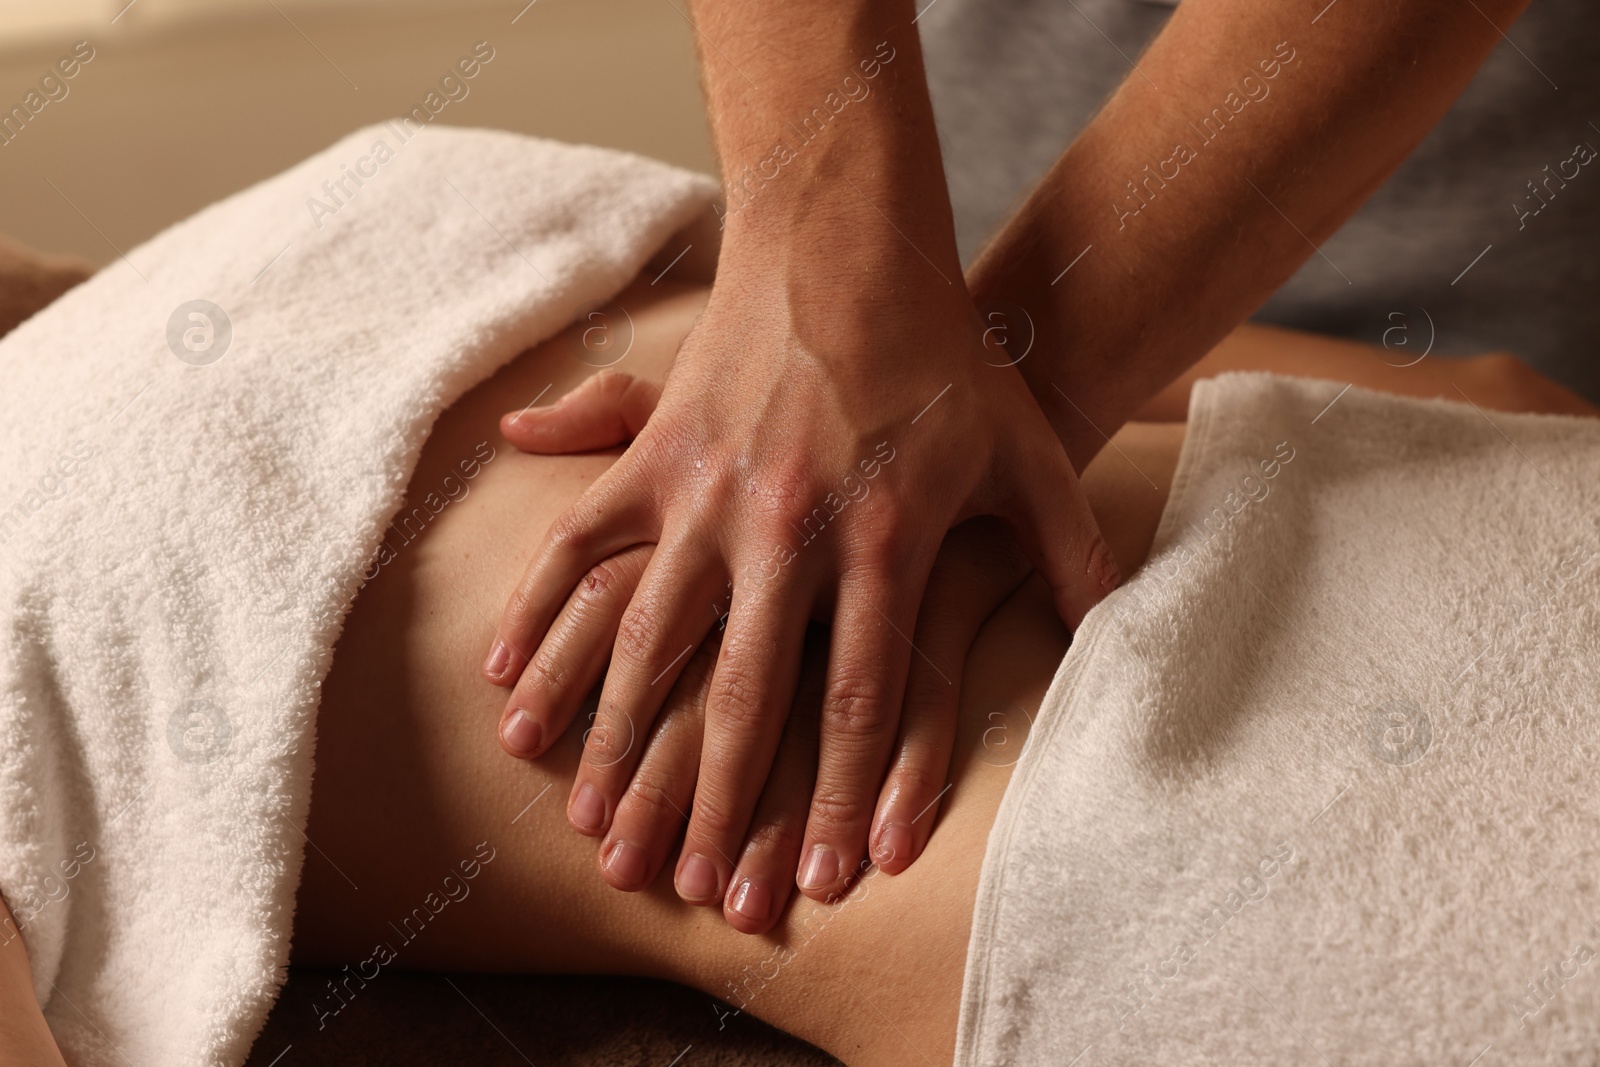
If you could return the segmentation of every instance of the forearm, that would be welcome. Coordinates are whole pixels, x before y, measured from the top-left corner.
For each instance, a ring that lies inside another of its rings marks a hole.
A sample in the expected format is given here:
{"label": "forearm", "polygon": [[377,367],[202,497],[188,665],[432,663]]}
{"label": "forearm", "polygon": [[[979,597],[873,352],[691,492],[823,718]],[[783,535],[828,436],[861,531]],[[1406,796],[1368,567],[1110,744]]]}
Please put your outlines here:
{"label": "forearm", "polygon": [[1034,323],[1035,347],[1019,367],[1080,470],[1122,422],[1259,306],[1386,178],[1462,90],[1499,36],[1490,18],[1507,25],[1526,0],[1481,2],[1481,13],[1448,0],[1417,0],[1357,9],[1320,0],[1186,0],[1134,70],[972,269],[969,280],[978,305],[1001,301],[1023,308]]}
{"label": "forearm", "polygon": [[927,290],[961,284],[948,198],[910,0],[850,0],[819,11],[806,5],[753,5],[741,0],[698,0],[693,5],[705,92],[727,192],[722,278],[803,279],[786,293],[802,305],[843,300],[894,274],[901,298],[918,303],[937,298]]}
{"label": "forearm", "polygon": [[35,998],[30,967],[22,937],[4,901],[0,899],[0,1062],[8,1064],[24,1064],[30,1067],[61,1067],[63,1060]]}

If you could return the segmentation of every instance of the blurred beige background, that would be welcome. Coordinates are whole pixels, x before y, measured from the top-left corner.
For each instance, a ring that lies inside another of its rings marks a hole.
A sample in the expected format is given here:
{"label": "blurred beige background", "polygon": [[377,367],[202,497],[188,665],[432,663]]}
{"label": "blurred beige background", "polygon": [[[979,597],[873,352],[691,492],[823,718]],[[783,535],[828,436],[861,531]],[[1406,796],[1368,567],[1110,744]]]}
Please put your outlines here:
{"label": "blurred beige background", "polygon": [[91,42],[96,56],[0,153],[0,230],[42,250],[73,253],[101,265],[206,204],[283,169],[355,128],[408,111],[475,42],[488,40],[496,56],[435,121],[455,125],[486,126],[621,148],[710,173],[714,162],[697,81],[693,34],[677,0],[477,0],[133,0],[0,0],[0,111],[9,111],[78,39]]}

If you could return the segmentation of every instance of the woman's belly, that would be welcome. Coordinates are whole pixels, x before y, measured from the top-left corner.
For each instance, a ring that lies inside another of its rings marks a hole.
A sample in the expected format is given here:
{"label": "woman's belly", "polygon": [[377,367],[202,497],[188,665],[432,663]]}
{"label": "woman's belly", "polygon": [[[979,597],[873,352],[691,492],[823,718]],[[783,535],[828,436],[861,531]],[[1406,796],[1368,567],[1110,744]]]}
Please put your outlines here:
{"label": "woman's belly", "polygon": [[[603,885],[593,843],[565,825],[565,801],[579,749],[584,712],[558,747],[534,764],[507,757],[494,736],[505,693],[483,682],[477,668],[501,606],[546,527],[611,462],[611,456],[536,457],[509,450],[497,433],[497,417],[542,395],[547,402],[593,372],[594,352],[574,329],[525,354],[444,414],[427,445],[388,543],[392,551],[358,597],[335,653],[321,708],[307,861],[294,934],[297,961],[340,964],[367,960],[380,943],[394,948],[396,966],[460,970],[639,973],[676,979],[720,998],[719,1013],[747,1010],[854,1063],[949,1062],[973,904],[987,833],[1034,714],[1069,641],[1041,585],[1025,584],[985,625],[965,665],[958,738],[937,830],[919,862],[899,877],[870,871],[843,902],[825,907],[799,897],[771,936],[750,937],[728,928],[719,910],[686,906],[664,876],[648,891],[628,895]],[[1131,429],[1083,480],[1110,543],[1130,570],[1153,534],[1183,431],[1181,425]],[[617,299],[629,311],[631,344],[617,369],[659,379],[703,302],[704,290],[636,285]],[[439,888],[441,876],[486,848],[494,852],[463,901],[444,907],[423,935],[393,926]]]}

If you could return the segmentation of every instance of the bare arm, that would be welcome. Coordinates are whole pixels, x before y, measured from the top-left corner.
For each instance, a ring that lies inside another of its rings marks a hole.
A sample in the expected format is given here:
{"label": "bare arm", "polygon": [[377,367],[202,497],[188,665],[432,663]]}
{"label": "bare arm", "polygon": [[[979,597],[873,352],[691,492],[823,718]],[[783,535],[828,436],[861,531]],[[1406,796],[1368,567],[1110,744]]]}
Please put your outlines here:
{"label": "bare arm", "polygon": [[976,302],[1004,301],[1025,309],[1037,329],[1037,343],[1020,367],[1079,470],[1117,427],[1261,304],[1391,173],[1458,95],[1526,0],[1401,0],[1383,5],[1321,0],[1185,0],[1108,104],[1063,156],[970,272]]}
{"label": "bare arm", "polygon": [[[817,900],[838,894],[867,860],[903,870],[919,850],[945,784],[960,661],[993,602],[955,611],[938,592],[961,593],[936,564],[946,531],[980,515],[1003,518],[984,557],[1017,557],[1007,527],[1052,589],[1059,614],[1072,626],[1117,582],[1116,567],[1064,451],[1019,373],[985,352],[960,266],[910,0],[841,0],[825,5],[750,4],[747,0],[697,0],[692,9],[728,203],[717,278],[646,428],[547,538],[508,606],[484,673],[512,689],[502,736],[513,754],[536,758],[571,720],[573,701],[551,701],[549,679],[596,673],[615,635],[594,728],[568,804],[573,828],[599,838],[607,833],[637,762],[637,746],[691,649],[725,619],[725,634],[710,687],[696,793],[675,882],[685,899],[735,909],[749,875],[736,860],[795,688],[804,623],[813,616],[833,622],[815,791],[795,880]],[[608,557],[639,543],[657,545],[611,633],[566,643],[554,625],[570,591]],[[625,841],[623,867],[667,842]]]}
{"label": "bare arm", "polygon": [[64,1061],[45,1020],[35,997],[30,967],[23,940],[5,903],[0,899],[0,1062],[37,1067],[64,1067]]}

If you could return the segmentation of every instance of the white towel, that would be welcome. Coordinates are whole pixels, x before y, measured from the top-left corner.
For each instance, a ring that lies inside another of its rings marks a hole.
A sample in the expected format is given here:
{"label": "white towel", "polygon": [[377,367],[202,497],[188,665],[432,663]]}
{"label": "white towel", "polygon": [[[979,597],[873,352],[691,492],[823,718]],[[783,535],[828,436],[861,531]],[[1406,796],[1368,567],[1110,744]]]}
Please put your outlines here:
{"label": "white towel", "polygon": [[1594,787],[1600,764],[1600,420],[1486,413],[1464,403],[1425,402],[1255,374],[1197,384],[1177,477],[1146,569],[1090,613],[1051,686],[990,835],[969,949],[956,1061],[963,1065],[1251,1064],[1426,1065],[1593,1063],[1600,1041],[1600,802]]}
{"label": "white towel", "polygon": [[[118,260],[0,342],[0,493],[0,890],[21,922],[41,1002],[68,1060],[78,1065],[242,1063],[284,976],[309,798],[314,714],[340,624],[438,413],[512,357],[619,290],[670,236],[706,209],[715,186],[708,179],[626,154],[505,134],[391,124],[362,129],[282,174],[204,210]],[[222,307],[227,317],[189,318],[195,299]]]}

